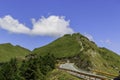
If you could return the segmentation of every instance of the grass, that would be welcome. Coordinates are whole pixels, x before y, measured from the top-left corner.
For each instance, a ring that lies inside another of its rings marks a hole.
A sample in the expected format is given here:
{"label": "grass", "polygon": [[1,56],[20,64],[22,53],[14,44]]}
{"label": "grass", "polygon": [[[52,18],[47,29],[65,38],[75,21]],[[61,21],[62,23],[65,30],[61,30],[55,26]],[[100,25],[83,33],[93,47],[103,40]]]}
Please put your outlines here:
{"label": "grass", "polygon": [[19,46],[13,46],[12,44],[8,43],[4,44],[0,44],[0,62],[4,62],[8,61],[12,58],[20,57],[20,58],[25,56],[31,52],[29,50]]}
{"label": "grass", "polygon": [[78,78],[74,76],[73,76],[68,73],[67,72],[56,69],[55,69],[47,75],[47,79],[45,80],[83,80]]}
{"label": "grass", "polygon": [[45,54],[49,53],[56,55],[54,56],[58,58],[69,57],[73,56],[79,53],[81,47],[78,43],[76,39],[73,39],[75,38],[70,35],[65,35],[67,36],[62,37],[47,45],[36,49],[34,49],[33,53],[36,53],[42,55],[47,55]]}
{"label": "grass", "polygon": [[[89,39],[78,33],[76,34],[77,33],[70,35],[68,34],[60,38],[45,46],[38,48],[34,49],[33,53],[35,53],[41,55],[46,55],[48,53],[54,54],[56,58],[67,59],[71,60],[70,61],[75,63],[78,67],[86,70],[95,69],[99,70],[113,74],[117,74],[117,73],[120,69],[120,56],[113,52],[105,48],[99,48],[94,42],[89,40]],[[83,50],[81,52],[81,49],[83,46]],[[82,46],[81,44],[82,42]]]}
{"label": "grass", "polygon": [[[63,60],[64,59],[68,59],[72,62],[76,64],[79,68],[81,68],[85,70],[90,70],[94,69],[109,73],[117,75],[117,74],[120,69],[120,56],[113,52],[105,48],[101,48],[96,45],[93,41],[91,41],[87,38],[82,35],[77,33],[78,34],[71,34],[73,35],[68,34],[62,37],[61,37],[47,45],[39,48],[34,49],[32,53],[38,54],[43,56],[49,54],[47,53],[54,54],[55,57]],[[8,43],[6,44],[0,44],[0,62],[4,62],[10,60],[11,58],[18,57],[23,57],[28,54],[30,53],[30,51],[26,49],[19,46],[14,46]],[[60,78],[60,80],[65,80],[61,78]],[[61,76],[63,76],[62,73]],[[81,50],[82,48],[82,52]]]}

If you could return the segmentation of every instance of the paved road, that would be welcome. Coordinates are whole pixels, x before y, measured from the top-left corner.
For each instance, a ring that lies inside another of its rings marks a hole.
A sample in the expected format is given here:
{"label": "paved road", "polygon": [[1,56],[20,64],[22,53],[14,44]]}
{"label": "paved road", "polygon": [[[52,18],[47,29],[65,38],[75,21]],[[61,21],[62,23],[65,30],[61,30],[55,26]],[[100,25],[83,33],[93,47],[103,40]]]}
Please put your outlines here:
{"label": "paved road", "polygon": [[[76,76],[81,78],[85,78],[88,77],[89,79],[88,80],[103,80],[98,78],[102,78],[105,79],[106,77],[98,75],[85,71],[79,69],[73,64],[75,63],[64,63],[66,64],[61,64],[59,67],[59,68],[68,70],[75,71],[75,72],[70,72],[70,71],[68,72]],[[82,75],[77,74],[79,73],[74,73],[77,72],[78,72],[82,74]],[[91,79],[90,78],[90,76],[92,76]],[[94,78],[95,76],[96,78],[97,79]],[[83,75],[83,74],[84,74],[85,75]],[[86,75],[87,75],[87,76],[86,77]]]}

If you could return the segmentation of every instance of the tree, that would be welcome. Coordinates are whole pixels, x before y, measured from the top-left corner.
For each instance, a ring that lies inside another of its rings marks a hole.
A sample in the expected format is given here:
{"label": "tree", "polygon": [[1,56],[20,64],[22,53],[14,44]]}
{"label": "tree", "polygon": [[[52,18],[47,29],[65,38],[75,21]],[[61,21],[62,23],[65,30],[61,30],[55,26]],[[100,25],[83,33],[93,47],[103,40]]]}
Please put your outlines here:
{"label": "tree", "polygon": [[20,70],[21,72],[20,73],[22,77],[24,77],[25,80],[44,80],[44,76],[41,72],[39,68],[39,62],[38,64],[39,59],[38,61],[39,58],[34,56],[37,56],[35,55],[31,55],[33,56],[29,56],[27,60],[28,61],[25,61],[23,62],[21,67]]}
{"label": "tree", "polygon": [[[25,60],[21,61],[23,62],[18,62],[17,59],[12,59],[8,62],[5,63],[1,65],[0,70],[0,80],[45,80],[45,77],[49,71],[53,70],[55,67],[55,58],[52,54],[48,54],[48,55],[42,57],[38,55],[34,54],[32,54],[27,56],[26,56]],[[19,67],[18,65],[19,63]]]}
{"label": "tree", "polygon": [[17,72],[18,68],[17,64],[17,60],[15,59],[11,59],[10,62],[8,62],[4,63],[1,67],[1,73],[0,73],[3,77],[4,79],[2,80],[11,80],[15,79]]}

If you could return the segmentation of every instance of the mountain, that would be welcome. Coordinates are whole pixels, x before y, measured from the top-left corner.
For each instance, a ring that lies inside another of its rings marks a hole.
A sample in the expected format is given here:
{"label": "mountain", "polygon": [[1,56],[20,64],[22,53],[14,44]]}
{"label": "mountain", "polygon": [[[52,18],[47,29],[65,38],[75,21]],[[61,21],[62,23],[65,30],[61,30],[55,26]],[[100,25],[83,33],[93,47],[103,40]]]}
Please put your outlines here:
{"label": "mountain", "polygon": [[74,63],[80,68],[88,71],[91,71],[99,73],[99,74],[104,73],[117,74],[118,70],[120,70],[120,56],[112,51],[106,48],[98,47],[94,42],[89,40],[89,39],[82,35],[78,33],[73,33],[75,34],[70,35],[72,34],[67,34],[62,37],[61,37],[54,41],[49,44],[39,48],[34,49],[33,52],[33,53],[38,54],[43,56],[49,53],[52,54],[54,54],[55,57],[61,60],[61,59],[65,61],[66,59],[69,60]]}
{"label": "mountain", "polygon": [[19,57],[23,57],[31,52],[31,51],[18,45],[15,46],[9,43],[4,43],[6,44],[0,44],[0,62],[4,62],[8,61],[12,58]]}

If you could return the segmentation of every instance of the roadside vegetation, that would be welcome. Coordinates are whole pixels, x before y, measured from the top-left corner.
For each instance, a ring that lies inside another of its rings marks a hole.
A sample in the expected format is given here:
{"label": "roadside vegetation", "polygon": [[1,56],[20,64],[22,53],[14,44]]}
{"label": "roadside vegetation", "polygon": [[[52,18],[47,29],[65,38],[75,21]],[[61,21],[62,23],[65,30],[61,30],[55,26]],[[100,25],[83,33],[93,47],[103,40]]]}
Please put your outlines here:
{"label": "roadside vegetation", "polygon": [[46,80],[46,76],[48,72],[52,71],[55,67],[55,57],[53,55],[49,54],[43,57],[32,54],[27,56],[26,57],[22,62],[20,62],[16,59],[12,59],[8,62],[4,62],[6,63],[1,64],[0,69],[0,80]]}

